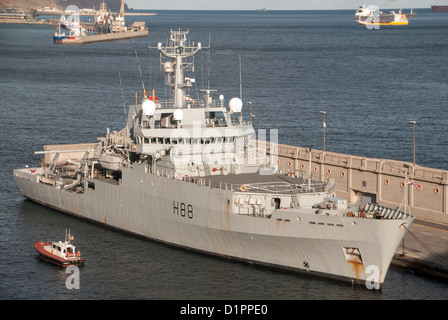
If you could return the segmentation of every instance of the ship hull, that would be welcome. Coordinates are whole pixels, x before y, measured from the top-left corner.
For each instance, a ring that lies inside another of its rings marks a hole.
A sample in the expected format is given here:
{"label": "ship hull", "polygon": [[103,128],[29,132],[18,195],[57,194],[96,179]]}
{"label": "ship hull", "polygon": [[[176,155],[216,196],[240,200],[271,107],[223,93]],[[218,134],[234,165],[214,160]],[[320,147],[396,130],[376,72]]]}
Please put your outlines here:
{"label": "ship hull", "polygon": [[435,5],[431,6],[432,10],[432,12],[448,12],[448,5],[444,6],[440,6]]}
{"label": "ship hull", "polygon": [[[344,280],[363,285],[370,281],[373,288],[380,288],[384,280],[392,258],[406,230],[399,227],[404,223],[411,224],[412,220],[385,220],[357,219],[338,216],[321,216],[303,212],[297,209],[282,209],[274,211],[270,218],[265,218],[233,213],[231,208],[236,194],[232,191],[209,187],[151,174],[146,174],[141,171],[122,168],[122,181],[118,183],[97,179],[87,180],[85,193],[73,193],[41,183],[36,175],[27,173],[30,169],[15,170],[14,175],[20,190],[25,197],[42,205],[137,235],[169,244],[227,258],[330,278]],[[348,257],[347,252],[354,248],[360,253],[359,257]]]}
{"label": "ship hull", "polygon": [[363,22],[359,21],[358,24],[362,25],[371,26],[383,26],[404,25],[408,25],[408,21],[394,22],[396,21],[388,22],[383,22],[375,23]]}

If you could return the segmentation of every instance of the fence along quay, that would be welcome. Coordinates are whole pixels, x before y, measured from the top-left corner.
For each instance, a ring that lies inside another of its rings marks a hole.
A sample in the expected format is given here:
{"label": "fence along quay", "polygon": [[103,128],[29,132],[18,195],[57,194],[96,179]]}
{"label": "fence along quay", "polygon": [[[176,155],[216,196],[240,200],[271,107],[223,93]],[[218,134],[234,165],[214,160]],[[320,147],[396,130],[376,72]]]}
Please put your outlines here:
{"label": "fence along quay", "polygon": [[[424,167],[407,162],[385,159],[369,158],[313,149],[311,153],[311,171],[314,179],[323,180],[329,178],[335,179],[337,195],[351,202],[359,202],[368,201],[391,207],[402,207],[405,195],[406,177],[410,179],[413,184],[408,190],[408,204],[410,212],[418,218],[446,224],[448,220],[448,171]],[[270,146],[268,141],[266,145],[267,153],[276,153],[278,158],[277,162],[281,171],[296,174],[302,170],[308,172],[310,163],[310,149],[282,144]]]}

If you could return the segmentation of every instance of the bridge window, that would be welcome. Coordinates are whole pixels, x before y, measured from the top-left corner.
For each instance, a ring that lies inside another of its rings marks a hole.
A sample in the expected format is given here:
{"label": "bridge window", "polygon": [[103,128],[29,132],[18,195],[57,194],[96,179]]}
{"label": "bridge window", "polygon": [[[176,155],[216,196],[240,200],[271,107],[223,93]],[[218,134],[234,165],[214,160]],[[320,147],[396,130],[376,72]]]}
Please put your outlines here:
{"label": "bridge window", "polygon": [[207,126],[226,126],[226,119],[224,113],[221,111],[213,111],[209,112],[206,112],[205,115]]}
{"label": "bridge window", "polygon": [[280,198],[273,198],[274,207],[275,209],[279,209],[280,207]]}

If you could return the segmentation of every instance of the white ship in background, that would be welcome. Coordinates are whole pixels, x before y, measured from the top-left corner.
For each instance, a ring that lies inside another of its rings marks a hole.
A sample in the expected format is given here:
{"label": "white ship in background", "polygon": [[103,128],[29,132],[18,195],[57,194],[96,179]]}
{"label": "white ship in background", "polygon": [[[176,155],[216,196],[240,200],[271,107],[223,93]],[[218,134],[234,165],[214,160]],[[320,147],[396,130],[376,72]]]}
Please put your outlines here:
{"label": "white ship in background", "polygon": [[370,283],[377,289],[383,284],[393,255],[414,217],[408,213],[374,204],[350,204],[345,200],[336,197],[333,180],[313,181],[310,172],[304,172],[299,176],[280,174],[272,155],[267,155],[254,138],[254,131],[244,103],[240,98],[232,98],[227,103],[222,95],[215,97],[213,90],[204,90],[204,97],[191,97],[188,90],[194,83],[194,54],[208,48],[187,39],[188,31],[171,30],[170,41],[165,45],[158,43],[161,67],[165,75],[165,82],[173,96],[161,100],[152,89],[149,97],[145,89],[143,99],[129,107],[126,127],[119,132],[110,133],[91,144],[44,146],[45,157],[38,167],[14,169],[14,177],[21,192],[26,198],[54,209],[165,243],[227,258],[362,284]]}
{"label": "white ship in background", "polygon": [[[382,11],[380,11],[378,7],[374,5],[368,6],[367,7],[364,3],[356,10],[354,16],[353,15],[354,20],[361,21],[365,21],[366,19],[375,15],[378,15],[379,20],[380,19],[393,19],[394,17],[395,12],[393,11],[388,12],[390,13],[385,13]],[[405,19],[415,18],[416,14],[412,8],[409,13],[403,13]]]}

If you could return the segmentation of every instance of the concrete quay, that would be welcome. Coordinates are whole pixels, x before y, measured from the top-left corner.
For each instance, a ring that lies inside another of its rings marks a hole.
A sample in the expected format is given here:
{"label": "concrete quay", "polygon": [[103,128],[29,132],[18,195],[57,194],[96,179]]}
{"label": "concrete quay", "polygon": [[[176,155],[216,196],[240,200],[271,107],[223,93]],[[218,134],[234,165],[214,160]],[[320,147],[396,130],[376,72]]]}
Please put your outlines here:
{"label": "concrete quay", "polygon": [[[336,184],[336,192],[339,197],[344,198],[351,202],[371,202],[394,208],[409,207],[407,211],[413,214],[417,219],[435,222],[444,225],[448,225],[448,170],[443,170],[420,166],[412,163],[387,159],[377,159],[325,151],[280,144],[270,145],[267,141],[266,146],[267,155],[275,155],[280,172],[298,175],[307,175],[311,174],[314,179],[319,180],[334,179]],[[412,185],[406,183],[406,179],[412,180]]]}
{"label": "concrete quay", "polygon": [[106,34],[92,35],[80,37],[76,37],[75,39],[63,39],[62,44],[80,45],[92,43],[109,41],[124,40],[133,38],[148,37],[148,30],[143,30],[145,31],[124,32],[110,33]]}
{"label": "concrete quay", "polygon": [[444,224],[439,224],[423,220],[416,219],[409,228],[402,243],[397,249],[396,253],[392,261],[392,265],[411,271],[418,275],[434,279],[439,281],[448,283],[448,225]]}

